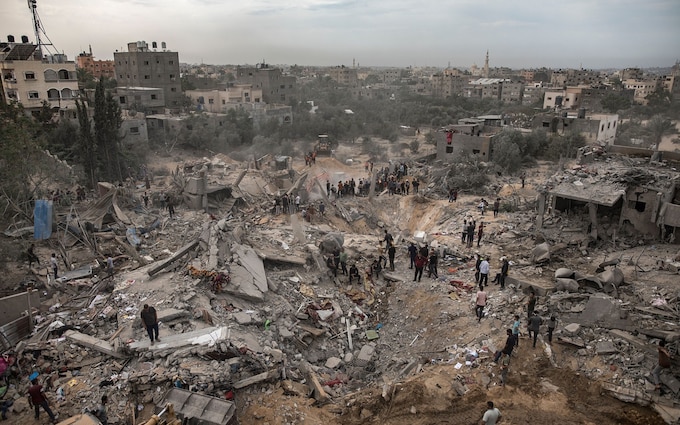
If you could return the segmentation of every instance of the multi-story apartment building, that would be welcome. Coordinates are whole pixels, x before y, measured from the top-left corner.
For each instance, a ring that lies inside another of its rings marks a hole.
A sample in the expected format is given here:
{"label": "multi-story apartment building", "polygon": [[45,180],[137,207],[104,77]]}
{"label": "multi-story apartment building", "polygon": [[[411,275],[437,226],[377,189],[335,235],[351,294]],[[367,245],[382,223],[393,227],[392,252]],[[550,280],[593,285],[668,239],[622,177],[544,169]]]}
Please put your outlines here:
{"label": "multi-story apartment building", "polygon": [[145,87],[116,87],[114,97],[118,102],[122,109],[127,109],[139,111],[143,111],[149,114],[156,114],[164,112],[165,105],[164,92],[163,88]]}
{"label": "multi-story apartment building", "polygon": [[75,110],[75,100],[78,95],[78,86],[75,62],[67,60],[66,56],[61,54],[43,57],[41,49],[35,44],[29,43],[27,37],[23,36],[21,43],[15,43],[13,36],[8,36],[8,42],[0,42],[0,72],[2,93],[1,97],[7,102],[14,101],[21,103],[27,112],[38,112],[42,107],[43,101],[47,101],[51,108],[63,111],[67,109]]}
{"label": "multi-story apartment building", "polygon": [[116,80],[119,86],[128,87],[148,87],[164,89],[165,108],[180,109],[183,97],[181,88],[178,53],[166,50],[164,41],[160,52],[157,48],[156,42],[152,43],[151,50],[145,41],[128,43],[128,52],[115,52],[114,56]]}
{"label": "multi-story apartment building", "polygon": [[84,69],[96,78],[98,79],[102,77],[115,79],[115,66],[113,60],[95,60],[90,49],[89,53],[84,52],[80,53],[76,60],[77,68]]}
{"label": "multi-story apartment building", "polygon": [[297,89],[296,77],[287,75],[283,75],[281,69],[277,68],[273,68],[266,64],[261,64],[255,67],[237,67],[236,72],[236,84],[252,85],[253,89],[258,89],[262,91],[262,101],[269,104],[280,103],[285,103],[293,97]]}
{"label": "multi-story apartment building", "polygon": [[501,86],[501,95],[500,99],[505,103],[522,104],[524,92],[524,84],[519,82],[504,81]]}
{"label": "multi-story apartment building", "polygon": [[433,97],[446,98],[453,96],[462,94],[464,88],[468,83],[469,77],[455,73],[445,72],[443,73],[438,73],[431,76],[428,83],[429,87],[429,91]]}
{"label": "multi-story apartment building", "polygon": [[235,104],[258,103],[263,103],[262,98],[263,96],[262,89],[254,89],[251,84],[229,86],[226,90],[206,90],[202,89],[194,90],[188,90],[184,93],[192,99],[192,104],[196,105],[198,109],[214,113],[224,113],[229,109],[233,108]]}
{"label": "multi-story apartment building", "polygon": [[580,105],[582,87],[569,87],[565,89],[546,89],[544,96],[543,109],[553,108],[570,109],[577,109]]}
{"label": "multi-story apartment building", "polygon": [[356,69],[347,67],[343,66],[339,66],[328,68],[326,71],[328,75],[332,79],[340,84],[350,86],[355,86],[358,80],[357,73]]}
{"label": "multi-story apartment building", "polygon": [[531,105],[539,102],[543,103],[544,94],[545,90],[541,82],[536,82],[529,84],[525,85],[522,98],[522,105]]}
{"label": "multi-story apartment building", "polygon": [[623,84],[626,89],[634,90],[634,102],[639,104],[646,105],[648,101],[646,100],[647,96],[655,91],[658,86],[659,82],[658,78],[650,78],[652,79],[638,80],[623,80]]}

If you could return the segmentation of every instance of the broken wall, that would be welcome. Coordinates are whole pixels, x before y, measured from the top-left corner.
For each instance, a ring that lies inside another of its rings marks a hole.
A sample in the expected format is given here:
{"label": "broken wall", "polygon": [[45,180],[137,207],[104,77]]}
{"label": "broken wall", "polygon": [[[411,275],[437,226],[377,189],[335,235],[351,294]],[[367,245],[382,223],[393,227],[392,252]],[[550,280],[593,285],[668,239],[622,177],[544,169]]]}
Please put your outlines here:
{"label": "broken wall", "polygon": [[652,236],[657,236],[658,230],[656,223],[657,213],[659,210],[661,199],[657,191],[638,186],[628,188],[621,212],[620,222],[622,226],[627,222],[629,223],[640,233]]}

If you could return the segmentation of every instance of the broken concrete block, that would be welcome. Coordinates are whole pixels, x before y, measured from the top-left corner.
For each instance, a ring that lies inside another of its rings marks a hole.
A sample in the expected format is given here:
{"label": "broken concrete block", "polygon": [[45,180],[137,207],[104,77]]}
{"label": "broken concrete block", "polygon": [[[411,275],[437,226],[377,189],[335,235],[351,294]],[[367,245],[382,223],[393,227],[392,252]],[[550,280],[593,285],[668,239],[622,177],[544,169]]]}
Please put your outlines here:
{"label": "broken concrete block", "polygon": [[573,278],[575,274],[573,270],[566,268],[558,268],[555,272],[555,278],[557,279],[561,278],[565,278],[572,279]]}
{"label": "broken concrete block", "polygon": [[342,360],[336,357],[332,357],[328,358],[324,366],[330,369],[334,369],[341,365],[342,361]]}
{"label": "broken concrete block", "polygon": [[614,354],[618,352],[612,341],[601,341],[596,343],[596,353],[599,355],[603,355]]}
{"label": "broken concrete block", "polygon": [[347,353],[346,355],[345,353],[344,359],[343,359],[346,364],[348,364],[352,362],[353,358],[353,354],[351,353]]}
{"label": "broken concrete block", "polygon": [[356,358],[355,363],[360,366],[366,366],[371,360],[375,350],[374,346],[369,344],[365,344],[361,349],[359,353]]}
{"label": "broken concrete block", "polygon": [[280,326],[276,329],[278,329],[279,337],[284,340],[293,338],[294,337],[294,333],[290,331],[287,327],[283,326]]}
{"label": "broken concrete block", "polygon": [[564,326],[563,330],[568,334],[573,335],[577,334],[579,331],[581,326],[579,324],[575,323],[571,323],[571,324]]}
{"label": "broken concrete block", "polygon": [[539,263],[546,262],[550,260],[550,248],[547,242],[546,242],[536,245],[532,251],[532,258],[534,263]]}
{"label": "broken concrete block", "polygon": [[332,253],[336,250],[340,250],[344,243],[344,236],[340,233],[329,233],[322,239],[319,245],[319,248],[322,253]]}
{"label": "broken concrete block", "polygon": [[238,263],[231,265],[231,282],[223,288],[224,292],[234,296],[254,301],[264,301],[264,294],[268,292],[268,284],[263,262],[252,248],[242,245],[237,245],[233,251],[238,258]]}
{"label": "broken concrete block", "polygon": [[253,323],[253,315],[245,312],[238,312],[233,314],[233,317],[239,325],[248,325],[252,323]]}
{"label": "broken concrete block", "polygon": [[577,281],[573,279],[567,278],[556,278],[555,287],[555,291],[562,291],[567,292],[574,293],[579,291],[579,285]]}

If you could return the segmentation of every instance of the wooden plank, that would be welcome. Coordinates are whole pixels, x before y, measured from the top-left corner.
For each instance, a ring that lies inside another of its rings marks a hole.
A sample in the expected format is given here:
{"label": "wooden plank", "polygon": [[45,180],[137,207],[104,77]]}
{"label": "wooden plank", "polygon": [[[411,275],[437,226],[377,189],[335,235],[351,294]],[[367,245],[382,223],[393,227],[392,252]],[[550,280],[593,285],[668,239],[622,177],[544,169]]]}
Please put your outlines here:
{"label": "wooden plank", "polygon": [[199,240],[197,239],[179,249],[177,252],[167,259],[161,261],[151,267],[147,272],[149,276],[152,276],[163,270],[165,268],[182,257],[187,254],[199,244]]}
{"label": "wooden plank", "polygon": [[235,389],[239,389],[258,383],[266,381],[270,379],[278,377],[279,373],[277,369],[273,369],[266,372],[235,382],[233,386]]}
{"label": "wooden plank", "polygon": [[326,402],[329,398],[327,394],[321,385],[316,374],[309,363],[303,360],[300,364],[299,369],[304,374],[308,384],[313,391],[314,398],[320,402]]}
{"label": "wooden plank", "polygon": [[319,337],[325,334],[327,330],[323,329],[316,328],[309,326],[300,324],[296,325],[301,329],[311,334],[315,337]]}

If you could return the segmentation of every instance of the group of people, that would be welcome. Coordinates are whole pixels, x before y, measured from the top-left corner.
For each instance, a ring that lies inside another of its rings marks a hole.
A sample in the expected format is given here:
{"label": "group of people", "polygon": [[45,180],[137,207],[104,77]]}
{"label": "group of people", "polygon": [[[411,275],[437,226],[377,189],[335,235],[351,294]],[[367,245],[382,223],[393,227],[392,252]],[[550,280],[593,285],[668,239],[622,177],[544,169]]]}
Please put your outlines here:
{"label": "group of people", "polygon": [[477,233],[477,246],[480,247],[481,240],[484,234],[484,226],[485,226],[483,221],[481,221],[478,227],[475,219],[464,219],[461,235],[461,243],[465,245],[468,248],[472,248],[474,243],[475,233]]}
{"label": "group of people", "polygon": [[300,211],[301,202],[301,198],[299,194],[295,196],[289,195],[288,193],[284,193],[283,195],[279,197],[277,196],[274,201],[274,212],[277,216],[282,213],[289,214],[294,214]]}

